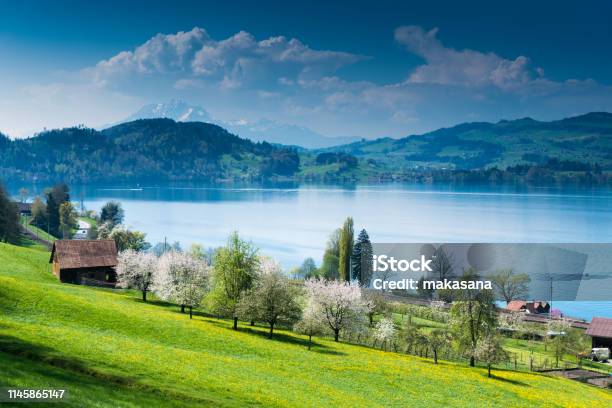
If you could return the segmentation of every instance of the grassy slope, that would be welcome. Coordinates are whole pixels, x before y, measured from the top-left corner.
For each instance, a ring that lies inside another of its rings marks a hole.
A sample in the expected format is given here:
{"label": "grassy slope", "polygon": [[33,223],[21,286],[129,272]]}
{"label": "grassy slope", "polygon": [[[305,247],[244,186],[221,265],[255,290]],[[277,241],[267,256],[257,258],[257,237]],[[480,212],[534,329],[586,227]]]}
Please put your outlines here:
{"label": "grassy slope", "polygon": [[497,372],[497,379],[487,379],[484,370],[446,363],[435,366],[428,360],[323,340],[309,352],[302,337],[281,331],[275,340],[264,339],[265,330],[243,328],[238,332],[231,331],[229,322],[197,315],[192,322],[175,307],[161,304],[142,304],[134,293],[59,284],[49,272],[47,252],[0,244],[0,351],[0,367],[8,366],[10,370],[0,370],[0,383],[32,387],[59,386],[70,390],[73,405],[122,406],[184,404],[294,406],[355,406],[424,405],[469,406],[565,406],[606,407],[612,405],[612,394],[568,380],[527,373]]}
{"label": "grassy slope", "polygon": [[53,243],[57,238],[49,234],[44,230],[33,225],[28,223],[31,219],[31,217],[27,217],[21,216],[21,223],[26,226],[26,228],[35,234],[41,239]]}
{"label": "grassy slope", "polygon": [[81,216],[77,218],[87,223],[92,227],[98,227],[97,222],[95,219],[88,217]]}

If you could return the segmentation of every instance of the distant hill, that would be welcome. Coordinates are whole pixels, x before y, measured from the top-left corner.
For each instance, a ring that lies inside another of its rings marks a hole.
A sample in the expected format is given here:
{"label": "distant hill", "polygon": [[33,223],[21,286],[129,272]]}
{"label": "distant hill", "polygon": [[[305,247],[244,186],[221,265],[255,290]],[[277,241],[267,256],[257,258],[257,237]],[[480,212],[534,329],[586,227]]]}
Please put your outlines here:
{"label": "distant hill", "polygon": [[39,180],[93,181],[137,179],[173,180],[213,180],[229,178],[250,179],[273,176],[291,176],[299,169],[299,157],[295,150],[273,146],[267,143],[255,143],[232,134],[217,125],[198,122],[176,122],[170,119],[143,119],[118,125],[102,131],[79,127],[48,131],[31,138],[11,141],[0,136],[0,169],[5,178]]}
{"label": "distant hill", "polygon": [[261,119],[256,121],[236,120],[225,121],[213,118],[203,107],[189,104],[181,100],[173,99],[167,102],[151,104],[145,106],[119,123],[129,122],[140,119],[167,118],[180,122],[203,122],[216,124],[242,137],[257,142],[265,141],[272,144],[278,144],[290,146],[300,146],[306,148],[322,148],[344,144],[359,140],[354,137],[326,137],[306,127],[265,119]]}
{"label": "distant hill", "polygon": [[494,167],[505,169],[510,166],[523,165],[542,165],[553,159],[595,164],[607,169],[612,169],[612,113],[596,112],[551,122],[542,122],[529,118],[493,123],[480,122],[466,123],[420,135],[409,136],[401,139],[384,138],[371,141],[363,141],[321,150],[323,152],[343,152],[361,159],[377,161],[396,168],[480,169]]}

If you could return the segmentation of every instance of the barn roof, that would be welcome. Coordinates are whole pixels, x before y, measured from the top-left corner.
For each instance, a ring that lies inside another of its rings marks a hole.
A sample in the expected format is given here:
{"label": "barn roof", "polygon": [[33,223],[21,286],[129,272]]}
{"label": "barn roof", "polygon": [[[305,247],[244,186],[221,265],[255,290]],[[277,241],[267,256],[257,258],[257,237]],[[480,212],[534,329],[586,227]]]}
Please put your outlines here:
{"label": "barn roof", "polygon": [[56,240],[53,245],[50,262],[57,261],[60,265],[60,269],[69,269],[95,267],[113,267],[117,265],[117,248],[114,240]]}
{"label": "barn roof", "polygon": [[594,317],[587,330],[586,334],[591,336],[598,337],[612,338],[612,319],[608,318],[598,317]]}
{"label": "barn roof", "polygon": [[513,300],[508,303],[508,304],[506,308],[507,310],[516,311],[520,311],[526,307],[527,302],[518,300]]}

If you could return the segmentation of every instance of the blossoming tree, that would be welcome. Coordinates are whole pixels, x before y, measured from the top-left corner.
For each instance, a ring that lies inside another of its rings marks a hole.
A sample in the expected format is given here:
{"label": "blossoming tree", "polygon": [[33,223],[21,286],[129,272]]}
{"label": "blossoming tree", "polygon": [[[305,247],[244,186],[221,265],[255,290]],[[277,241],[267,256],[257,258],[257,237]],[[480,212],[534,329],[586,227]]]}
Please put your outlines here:
{"label": "blossoming tree", "polygon": [[147,302],[147,293],[152,287],[158,259],[153,253],[139,252],[129,249],[120,253],[118,257],[118,263],[116,268],[117,278],[117,286],[124,288],[130,288],[139,290],[142,294],[142,301]]}
{"label": "blossoming tree", "polygon": [[396,337],[397,331],[393,322],[389,317],[384,317],[375,325],[374,336],[374,347],[377,341],[380,343],[381,349],[385,347],[388,343],[392,343]]}
{"label": "blossoming tree", "polygon": [[181,305],[181,312],[184,312],[186,306],[189,309],[191,319],[192,317],[193,308],[199,306],[208,288],[209,269],[208,265],[204,260],[196,259],[187,254],[175,251],[170,251],[165,253],[160,257],[154,283],[155,290],[157,294],[161,299],[174,302]]}
{"label": "blossoming tree", "polygon": [[360,319],[368,313],[369,309],[369,303],[362,296],[361,290],[358,284],[354,283],[335,281],[330,281],[322,279],[310,279],[305,282],[306,289],[308,297],[308,301],[314,302],[320,310],[322,318],[334,333],[335,342],[339,340],[340,331],[348,328],[356,320]]}
{"label": "blossoming tree", "polygon": [[326,328],[321,318],[322,314],[317,303],[309,299],[303,311],[301,319],[294,327],[295,332],[308,336],[308,349],[311,349],[313,335],[318,335],[324,333]]}

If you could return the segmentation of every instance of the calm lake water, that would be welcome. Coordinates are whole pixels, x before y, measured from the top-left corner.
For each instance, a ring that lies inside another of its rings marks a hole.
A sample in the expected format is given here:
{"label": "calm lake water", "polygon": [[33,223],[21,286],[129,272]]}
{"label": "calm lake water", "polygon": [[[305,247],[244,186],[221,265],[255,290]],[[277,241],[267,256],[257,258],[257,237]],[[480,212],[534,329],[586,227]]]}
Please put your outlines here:
{"label": "calm lake water", "polygon": [[[195,242],[211,248],[223,245],[231,231],[236,230],[260,248],[261,252],[275,257],[287,268],[299,265],[307,257],[313,257],[319,264],[328,235],[350,215],[354,218],[356,231],[366,228],[373,242],[543,242],[547,243],[582,242],[612,243],[612,190],[497,187],[474,187],[403,185],[347,186],[280,185],[266,186],[218,186],[183,184],[148,185],[143,183],[115,186],[72,186],[72,201],[82,201],[86,209],[99,210],[107,200],[119,200],[126,212],[125,224],[146,233],[149,242],[179,241],[184,248]],[[564,313],[589,318],[594,304],[581,307],[574,301],[575,310],[568,304],[562,309]],[[612,305],[604,303],[593,314],[612,316]],[[14,195],[22,185],[9,184],[9,189]],[[24,186],[33,191],[40,191],[40,186]]]}

